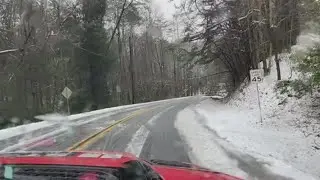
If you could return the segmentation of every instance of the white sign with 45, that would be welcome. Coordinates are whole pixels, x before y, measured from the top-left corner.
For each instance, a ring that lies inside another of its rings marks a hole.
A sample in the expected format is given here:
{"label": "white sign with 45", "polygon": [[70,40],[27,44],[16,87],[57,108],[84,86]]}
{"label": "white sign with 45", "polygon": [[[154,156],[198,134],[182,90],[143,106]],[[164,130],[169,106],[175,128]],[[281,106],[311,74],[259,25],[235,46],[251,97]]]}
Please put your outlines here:
{"label": "white sign with 45", "polygon": [[250,78],[252,83],[260,83],[262,82],[264,77],[264,73],[263,69],[256,69],[254,70],[250,70]]}
{"label": "white sign with 45", "polygon": [[262,124],[263,120],[261,107],[260,96],[259,90],[259,86],[258,84],[262,82],[263,82],[264,74],[264,73],[263,69],[257,69],[253,70],[250,70],[250,76],[251,82],[256,84],[257,91],[258,107],[259,105],[260,115],[260,121]]}

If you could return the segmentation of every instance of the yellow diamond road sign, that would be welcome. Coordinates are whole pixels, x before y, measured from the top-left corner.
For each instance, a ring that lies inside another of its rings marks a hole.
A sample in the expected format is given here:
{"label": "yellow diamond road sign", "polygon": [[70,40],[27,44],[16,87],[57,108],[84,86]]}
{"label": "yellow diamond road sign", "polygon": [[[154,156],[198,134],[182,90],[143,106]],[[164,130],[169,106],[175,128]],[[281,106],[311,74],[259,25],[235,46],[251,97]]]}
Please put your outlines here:
{"label": "yellow diamond road sign", "polygon": [[72,91],[67,87],[65,87],[62,93],[63,96],[67,99],[69,99],[72,93]]}

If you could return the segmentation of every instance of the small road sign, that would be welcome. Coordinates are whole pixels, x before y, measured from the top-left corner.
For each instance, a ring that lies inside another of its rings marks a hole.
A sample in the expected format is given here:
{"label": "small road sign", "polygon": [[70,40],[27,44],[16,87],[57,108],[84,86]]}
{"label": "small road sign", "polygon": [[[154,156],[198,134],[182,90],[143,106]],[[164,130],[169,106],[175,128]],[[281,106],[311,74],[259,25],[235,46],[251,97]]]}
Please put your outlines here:
{"label": "small road sign", "polygon": [[116,87],[116,89],[117,93],[121,93],[121,88],[118,84]]}
{"label": "small road sign", "polygon": [[260,121],[262,125],[263,119],[262,114],[261,103],[260,99],[259,86],[258,84],[262,82],[263,82],[264,77],[264,73],[263,69],[257,69],[253,70],[250,70],[250,76],[251,82],[256,84],[257,94],[258,103],[260,114]]}
{"label": "small road sign", "polygon": [[67,102],[68,114],[70,114],[70,112],[69,99],[72,93],[72,91],[67,87],[65,87],[62,93],[62,95],[66,98]]}
{"label": "small road sign", "polygon": [[65,87],[62,93],[63,96],[67,99],[69,99],[72,93],[72,91],[67,87]]}
{"label": "small road sign", "polygon": [[254,70],[250,70],[250,78],[252,83],[259,83],[263,82],[264,77],[264,73],[263,69],[256,69]]}

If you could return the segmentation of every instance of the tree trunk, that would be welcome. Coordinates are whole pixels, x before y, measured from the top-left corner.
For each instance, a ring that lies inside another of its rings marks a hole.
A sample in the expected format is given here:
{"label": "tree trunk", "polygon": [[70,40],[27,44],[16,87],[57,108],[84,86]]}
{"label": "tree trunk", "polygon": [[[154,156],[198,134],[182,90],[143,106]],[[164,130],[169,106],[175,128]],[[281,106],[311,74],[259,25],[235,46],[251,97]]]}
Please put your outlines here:
{"label": "tree trunk", "polygon": [[[159,43],[160,47],[159,53],[160,69],[160,75],[161,85],[161,89],[165,88],[164,87],[164,76],[163,78],[164,72],[163,57],[163,43],[161,39],[160,41],[160,45]],[[161,97],[162,99],[162,95],[161,93]]]}
{"label": "tree trunk", "polygon": [[264,73],[265,75],[269,72],[268,71],[267,59],[263,59],[263,65]]}
{"label": "tree trunk", "polygon": [[[122,90],[123,88],[122,84],[123,79],[122,66],[123,66],[122,57],[122,46],[121,35],[120,26],[117,28],[118,32],[118,48],[119,64],[119,74],[118,85]],[[121,101],[121,92],[117,92],[119,95],[118,99],[118,103],[120,106],[122,102]]]}
{"label": "tree trunk", "polygon": [[280,64],[278,55],[278,51],[276,51],[275,55],[275,59],[277,72],[277,76],[278,80],[281,80],[281,75]]}
{"label": "tree trunk", "polygon": [[[268,4],[267,2],[269,13],[269,20],[268,24],[269,23],[268,27],[271,27],[272,23],[273,23],[272,18],[273,14],[272,9],[272,0],[269,0]],[[269,53],[270,59],[268,69],[269,73],[272,65],[272,58],[271,58],[273,54],[273,45],[271,41],[270,43],[270,47],[269,51],[270,55]]]}
{"label": "tree trunk", "polygon": [[173,70],[174,80],[174,97],[177,97],[177,79],[176,64],[176,56],[174,55],[174,51],[172,55],[173,55],[174,68],[173,66],[174,70],[173,68],[174,72]]}
{"label": "tree trunk", "polygon": [[133,28],[131,25],[131,30],[129,38],[129,52],[130,64],[130,68],[131,84],[131,103],[134,104],[135,104],[135,84],[134,71],[133,54]]}

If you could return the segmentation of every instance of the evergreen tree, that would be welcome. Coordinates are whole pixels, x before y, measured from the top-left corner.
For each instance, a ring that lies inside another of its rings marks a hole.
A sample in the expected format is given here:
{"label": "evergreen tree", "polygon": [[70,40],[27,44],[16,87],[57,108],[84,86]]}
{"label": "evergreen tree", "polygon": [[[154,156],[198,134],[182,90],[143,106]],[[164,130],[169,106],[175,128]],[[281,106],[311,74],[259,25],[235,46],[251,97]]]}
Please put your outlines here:
{"label": "evergreen tree", "polygon": [[91,0],[89,1],[82,1],[83,29],[81,36],[80,46],[78,50],[78,58],[76,59],[77,69],[75,76],[78,76],[78,85],[79,91],[76,100],[72,102],[74,111],[82,111],[88,105],[90,105],[90,109],[93,110],[106,106],[108,92],[106,79],[108,66],[109,66],[113,58],[106,52],[108,39],[106,31],[104,27],[104,19],[106,12],[106,0]]}

